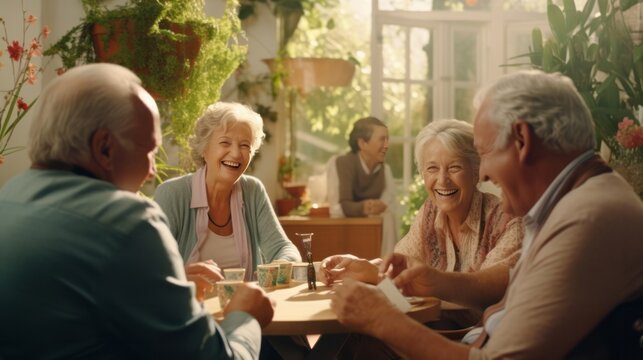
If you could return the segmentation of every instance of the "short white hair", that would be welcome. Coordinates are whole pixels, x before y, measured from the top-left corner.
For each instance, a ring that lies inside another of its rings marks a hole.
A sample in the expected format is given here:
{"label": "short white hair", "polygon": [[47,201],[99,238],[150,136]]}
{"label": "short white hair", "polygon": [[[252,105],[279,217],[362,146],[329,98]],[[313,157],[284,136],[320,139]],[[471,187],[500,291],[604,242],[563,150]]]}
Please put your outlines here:
{"label": "short white hair", "polygon": [[524,70],[502,76],[491,86],[481,91],[476,95],[475,104],[478,108],[485,104],[488,118],[498,126],[495,146],[497,150],[505,147],[511,133],[511,127],[514,122],[519,119],[523,120],[531,126],[535,134],[545,145],[548,149],[561,153],[569,153],[595,148],[595,134],[591,114],[573,83],[569,78],[558,73],[546,73],[539,70]]}
{"label": "short white hair", "polygon": [[77,66],[55,79],[44,89],[36,106],[36,110],[30,132],[29,155],[33,163],[47,164],[53,162],[68,164],[78,164],[89,159],[91,153],[90,140],[95,131],[102,128],[109,130],[120,143],[127,145],[122,134],[133,125],[133,117],[135,112],[133,99],[141,88],[141,81],[133,72],[119,65],[104,63]]}
{"label": "short white hair", "polygon": [[205,166],[205,161],[203,157],[203,153],[213,132],[220,129],[226,129],[231,123],[239,123],[248,125],[251,131],[252,136],[251,151],[251,157],[259,149],[265,136],[263,129],[263,121],[260,115],[248,107],[240,103],[228,102],[218,102],[208,106],[205,112],[197,121],[195,125],[194,135],[189,138],[189,142],[191,149],[191,157],[195,164],[199,167]]}
{"label": "short white hair", "polygon": [[474,176],[478,179],[478,173],[480,162],[480,158],[474,146],[473,137],[473,125],[464,121],[453,119],[445,119],[433,121],[420,130],[416,137],[415,146],[415,158],[418,171],[422,175],[424,163],[424,149],[426,145],[434,141],[439,141],[451,152],[457,157],[469,162],[471,164]]}

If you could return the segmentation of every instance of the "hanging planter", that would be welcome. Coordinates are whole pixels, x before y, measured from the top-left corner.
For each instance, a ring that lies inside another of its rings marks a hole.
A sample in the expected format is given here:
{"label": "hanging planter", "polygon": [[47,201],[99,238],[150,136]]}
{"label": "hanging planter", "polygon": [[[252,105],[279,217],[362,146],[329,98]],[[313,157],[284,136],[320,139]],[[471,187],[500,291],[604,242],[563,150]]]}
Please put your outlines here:
{"label": "hanging planter", "polygon": [[194,31],[193,27],[188,24],[179,24],[172,22],[164,21],[159,24],[159,29],[171,31],[178,38],[174,39],[168,37],[165,42],[160,42],[146,33],[148,26],[141,26],[132,19],[119,18],[111,21],[109,27],[99,24],[94,24],[92,28],[92,39],[97,61],[114,63],[129,66],[141,78],[146,89],[157,99],[165,99],[174,97],[185,92],[185,80],[189,78],[201,47],[201,39]]}
{"label": "hanging planter", "polygon": [[285,86],[297,89],[300,94],[305,94],[319,87],[331,87],[346,86],[350,85],[355,72],[355,65],[348,60],[332,58],[320,58],[298,57],[296,58],[268,59],[263,60],[269,67],[272,73],[278,75],[282,75],[282,81]]}

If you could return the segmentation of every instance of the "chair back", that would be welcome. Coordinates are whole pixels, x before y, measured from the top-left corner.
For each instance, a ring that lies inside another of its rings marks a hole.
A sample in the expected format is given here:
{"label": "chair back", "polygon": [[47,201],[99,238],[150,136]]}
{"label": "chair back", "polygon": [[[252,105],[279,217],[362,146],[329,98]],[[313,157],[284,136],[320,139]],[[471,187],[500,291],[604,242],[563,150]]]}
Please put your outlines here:
{"label": "chair back", "polygon": [[569,358],[581,358],[586,359],[588,354],[592,354],[592,357],[600,358],[621,359],[643,359],[643,298],[620,305],[611,312],[598,326],[595,330],[578,345],[570,355]]}

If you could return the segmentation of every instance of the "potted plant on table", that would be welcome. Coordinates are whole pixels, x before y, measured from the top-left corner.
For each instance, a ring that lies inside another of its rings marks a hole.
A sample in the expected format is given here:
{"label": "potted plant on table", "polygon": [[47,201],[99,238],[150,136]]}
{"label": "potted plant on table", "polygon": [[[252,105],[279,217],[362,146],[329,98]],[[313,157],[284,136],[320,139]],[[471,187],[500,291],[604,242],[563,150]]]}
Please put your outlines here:
{"label": "potted plant on table", "polygon": [[223,16],[219,18],[208,17],[204,11],[204,0],[131,0],[124,5],[109,9],[99,0],[81,0],[86,16],[81,23],[73,28],[48,50],[45,54],[60,55],[65,68],[69,68],[81,63],[104,61],[117,63],[133,70],[142,80],[143,86],[159,100],[162,114],[165,120],[164,131],[177,145],[186,146],[188,137],[192,132],[194,122],[208,104],[219,98],[222,85],[244,59],[246,49],[237,42],[243,35],[236,12],[237,0],[227,0]]}
{"label": "potted plant on table", "polygon": [[[531,52],[522,57],[528,57],[530,65],[546,72],[559,72],[567,76],[572,80],[591,112],[597,134],[597,143],[606,145],[609,150],[610,163],[630,181],[639,195],[643,197],[643,130],[640,123],[643,112],[643,44],[634,42],[622,13],[643,0],[588,0],[582,10],[577,10],[573,0],[566,0],[562,7],[549,3],[547,10],[548,19],[552,37],[543,42],[542,33],[539,28],[533,29]],[[596,4],[599,12],[593,16]]]}

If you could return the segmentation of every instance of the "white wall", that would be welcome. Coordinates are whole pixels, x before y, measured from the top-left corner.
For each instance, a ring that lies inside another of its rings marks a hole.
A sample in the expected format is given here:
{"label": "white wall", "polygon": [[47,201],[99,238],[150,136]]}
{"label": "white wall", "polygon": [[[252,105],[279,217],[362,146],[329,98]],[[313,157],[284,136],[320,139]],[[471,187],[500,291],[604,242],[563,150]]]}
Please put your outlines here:
{"label": "white wall", "polygon": [[[45,49],[78,23],[84,14],[80,0],[24,0],[25,10],[39,18],[38,27],[47,24],[51,30],[49,38],[44,44]],[[266,6],[258,5],[259,16],[248,22],[247,32],[249,68],[251,73],[262,73],[267,71],[267,67],[262,63],[261,59],[274,57],[276,52],[276,39],[274,18]],[[276,124],[266,123],[267,128],[273,135],[271,142],[262,146],[260,159],[255,163],[252,175],[259,177],[264,183],[273,201],[282,193],[277,180],[277,156],[282,152],[283,142],[283,121]],[[21,6],[18,0],[1,0],[0,5],[0,15],[5,19],[10,38],[21,36]],[[0,166],[0,187],[13,176],[27,169],[30,163],[26,150],[7,156],[4,164]],[[22,95],[25,99],[32,99],[41,92],[43,85],[55,77],[55,69],[62,66],[57,58],[50,62],[46,72],[35,86],[25,86]],[[33,113],[30,111],[15,131],[11,145],[16,146],[25,146],[28,139],[28,131]],[[0,88],[5,89],[10,85],[9,58],[3,48],[3,55],[0,60],[5,66],[0,71]],[[206,13],[213,16],[220,16],[225,4],[225,0],[206,0]],[[225,85],[223,93],[235,92],[234,78]],[[110,4],[124,3],[124,0],[106,2]]]}

